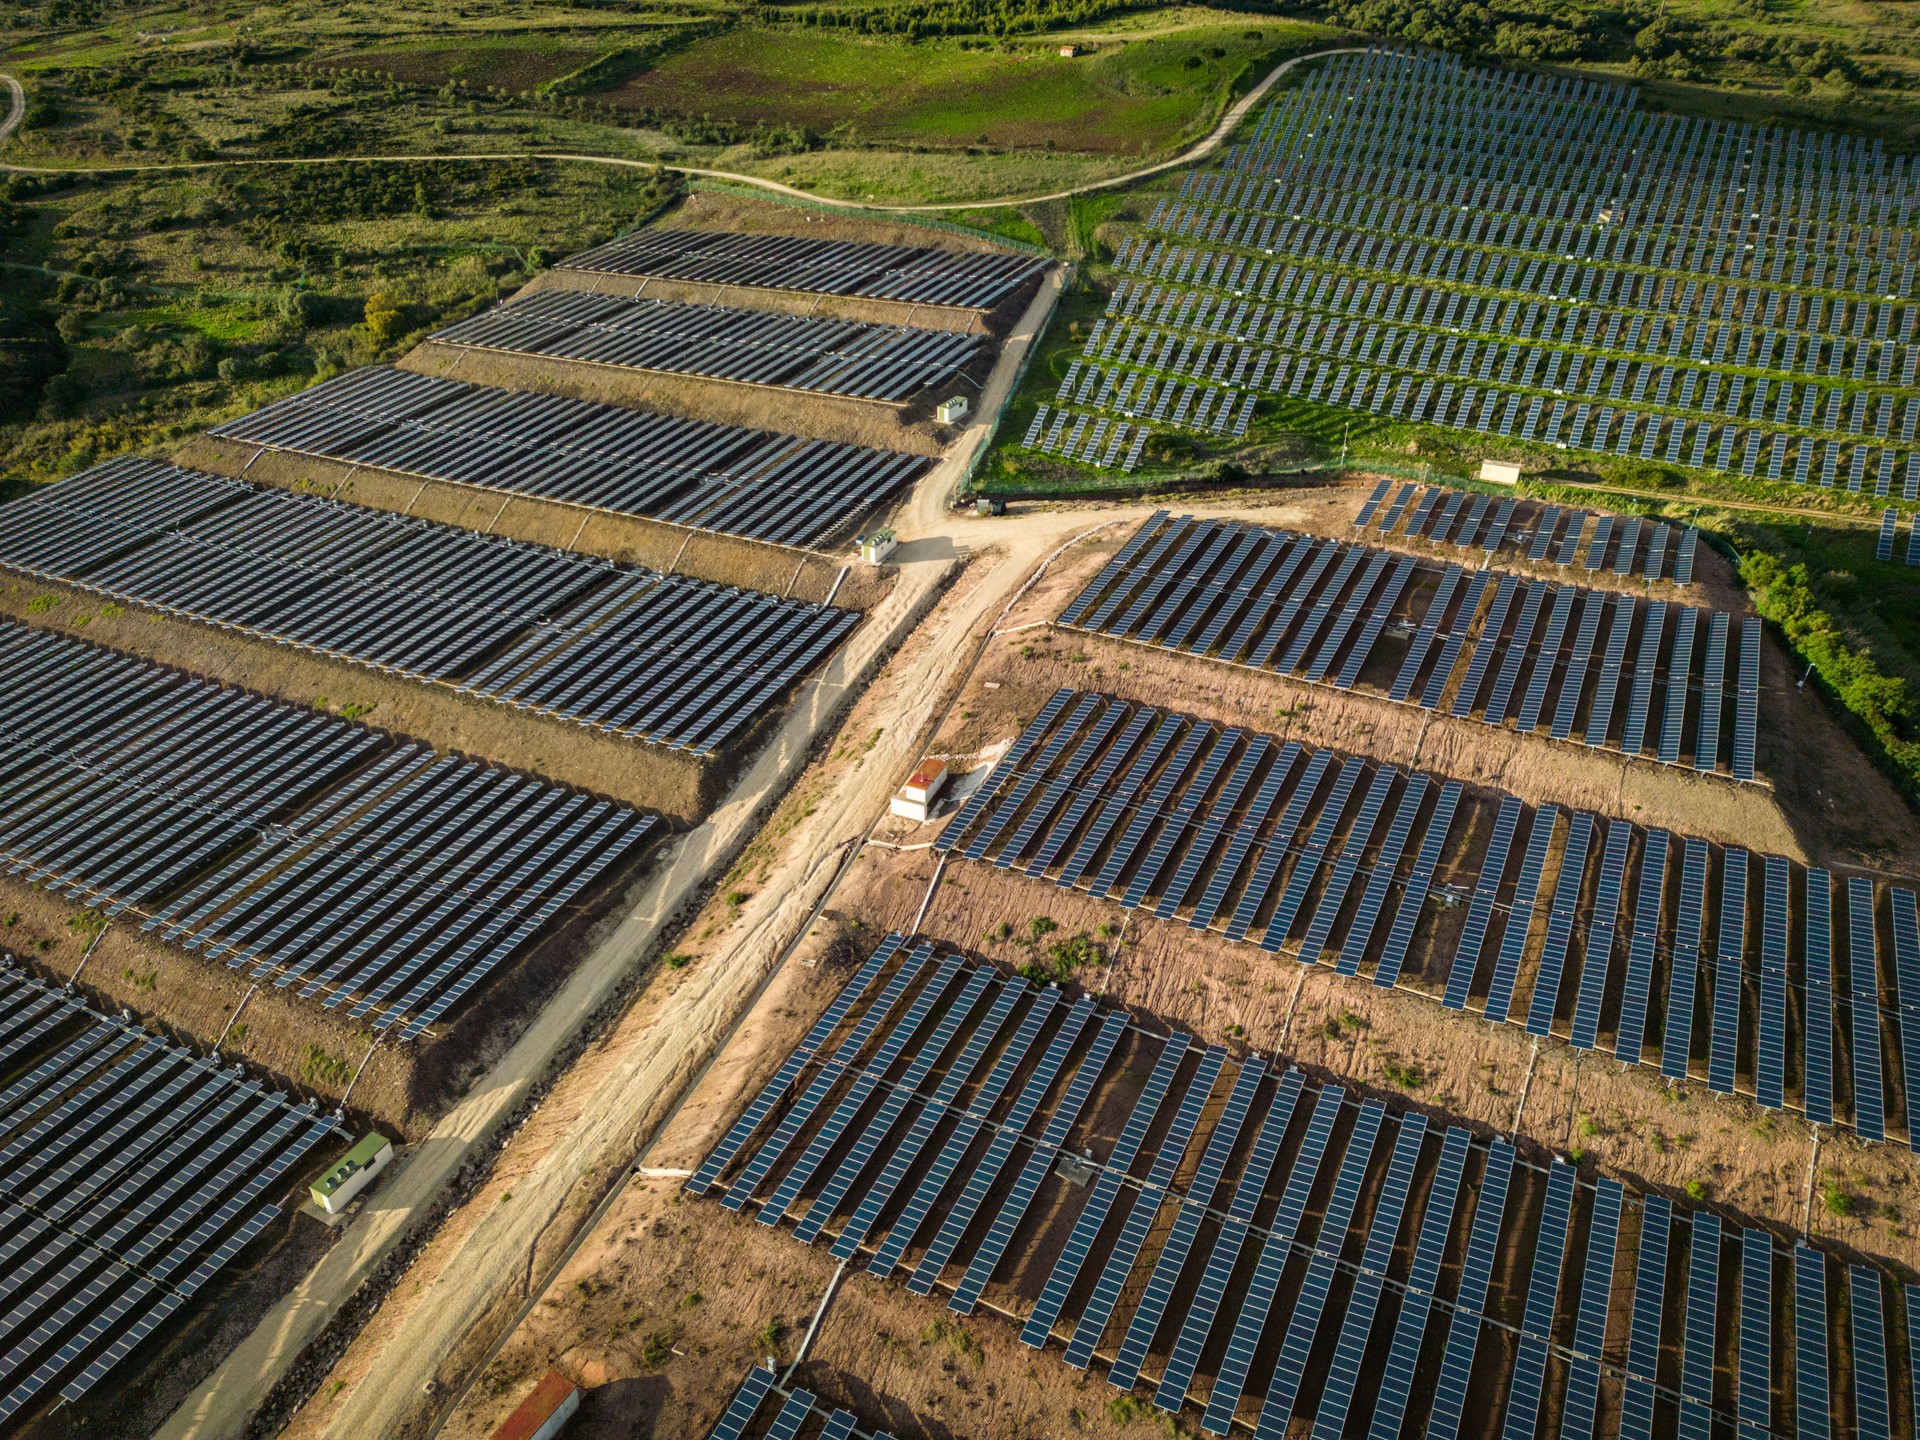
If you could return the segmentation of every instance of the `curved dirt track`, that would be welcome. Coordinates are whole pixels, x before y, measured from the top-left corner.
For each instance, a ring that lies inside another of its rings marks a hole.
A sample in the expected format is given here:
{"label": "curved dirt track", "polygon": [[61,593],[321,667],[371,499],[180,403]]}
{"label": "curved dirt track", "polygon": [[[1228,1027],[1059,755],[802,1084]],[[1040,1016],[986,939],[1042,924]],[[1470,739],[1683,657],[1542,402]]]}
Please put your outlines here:
{"label": "curved dirt track", "polygon": [[0,142],[4,142],[18,126],[24,117],[25,103],[25,92],[18,80],[9,75],[0,74],[0,82],[7,86],[11,94],[11,101],[9,114],[4,121],[0,121]]}
{"label": "curved dirt track", "polygon": [[[838,209],[900,213],[986,210],[1068,198],[1125,185],[1205,158],[1217,150],[1248,113],[1282,76],[1301,63],[1335,54],[1360,53],[1363,47],[1338,47],[1293,57],[1280,63],[1228,109],[1208,136],[1177,156],[1128,173],[1048,193],[952,203],[888,206],[819,195],[763,177],[702,167],[671,165],[658,168],[658,162],[572,152],[533,151],[456,154],[354,155],[276,159],[242,159],[72,167],[40,167],[0,164],[0,169],[33,174],[114,173],[160,170],[193,170],[245,165],[321,165],[347,163],[459,160],[501,162],[535,159],[646,169],[663,168],[698,177],[723,180]],[[0,130],[2,141],[24,112],[24,94],[11,76],[0,76],[15,92],[14,115]]]}

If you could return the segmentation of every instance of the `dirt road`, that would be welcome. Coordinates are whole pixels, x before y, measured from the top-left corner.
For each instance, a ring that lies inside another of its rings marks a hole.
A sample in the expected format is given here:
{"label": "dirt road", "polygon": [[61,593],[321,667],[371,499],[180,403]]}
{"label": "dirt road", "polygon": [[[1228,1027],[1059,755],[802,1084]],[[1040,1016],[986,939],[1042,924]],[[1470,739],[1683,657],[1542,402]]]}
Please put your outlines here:
{"label": "dirt road", "polygon": [[[1121,186],[1206,158],[1222,145],[1253,107],[1283,75],[1302,63],[1332,55],[1361,52],[1359,47],[1340,47],[1294,57],[1276,66],[1229,109],[1209,135],[1179,155],[1132,172],[1041,195],[1011,196],[968,202],[895,206],[885,206],[821,195],[758,176],[701,167],[670,165],[663,167],[684,174],[738,183],[841,210],[898,213],[986,210],[1063,199]],[[33,174],[98,173],[219,168],[236,165],[321,165],[347,163],[463,160],[497,162],[535,159],[648,169],[656,168],[659,162],[572,152],[523,151],[455,154],[361,155],[268,159],[252,159],[73,167],[40,167],[0,164],[0,169]],[[16,83],[16,118],[23,103]]]}
{"label": "dirt road", "polygon": [[0,74],[0,84],[4,84],[10,92],[11,97],[9,113],[4,121],[0,121],[0,142],[4,142],[20,124],[24,116],[25,104],[25,92],[20,83],[10,75]]}
{"label": "dirt road", "polygon": [[[676,842],[661,878],[581,967],[500,1064],[421,1144],[406,1154],[328,1256],[196,1390],[158,1433],[162,1439],[234,1436],[332,1313],[379,1267],[472,1151],[537,1084],[567,1039],[651,951],[672,919],[721,872],[804,766],[813,746],[938,594],[959,553],[939,533],[953,485],[1011,391],[1015,375],[1061,293],[1063,274],[1056,270],[1015,328],[983,393],[978,421],[944,462],[920,483],[900,519],[902,582],[793,707],[777,734],[710,818]],[[852,773],[850,793],[821,809],[834,834],[794,850],[802,859],[750,903],[738,945],[676,990],[647,1044],[637,1046],[567,1134],[486,1218],[439,1281],[414,1295],[406,1345],[391,1348],[375,1377],[346,1398],[332,1433],[356,1437],[391,1434],[476,1316],[511,1287],[526,1284],[533,1254],[589,1168],[611,1154],[634,1154],[734,1024],[831,878],[841,829],[885,803],[919,726],[922,690],[902,688],[901,721]],[[967,627],[953,628],[953,646],[966,640]]]}

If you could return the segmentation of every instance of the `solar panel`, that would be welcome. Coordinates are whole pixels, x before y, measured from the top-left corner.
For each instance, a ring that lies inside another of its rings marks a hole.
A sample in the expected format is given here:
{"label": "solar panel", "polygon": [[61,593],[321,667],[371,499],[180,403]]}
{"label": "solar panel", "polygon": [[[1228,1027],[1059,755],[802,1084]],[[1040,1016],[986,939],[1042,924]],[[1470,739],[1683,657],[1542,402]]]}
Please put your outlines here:
{"label": "solar panel", "polygon": [[1488,1020],[1503,1021],[1507,1018],[1513,991],[1528,940],[1539,887],[1557,823],[1558,807],[1545,805],[1536,810],[1501,936],[1501,943],[1487,997],[1485,1013]]}
{"label": "solar panel", "polygon": [[1662,763],[1677,763],[1682,745],[1691,670],[1691,657],[1700,611],[1684,607],[1679,610],[1674,640],[1665,681],[1665,715],[1659,738],[1657,754]]}
{"label": "solar panel", "polygon": [[1804,928],[1804,1033],[1802,1039],[1805,1066],[1804,1111],[1809,1122],[1829,1125],[1833,1120],[1832,1049],[1834,1018],[1831,946],[1831,877],[1825,869],[1808,868],[1805,881]]}
{"label": "solar panel", "polygon": [[[995,977],[985,969],[973,969],[967,975],[958,995],[944,1010],[928,1037],[914,1045],[911,1059],[896,1081],[890,1084],[880,1106],[861,1129],[853,1145],[820,1191],[812,1199],[794,1234],[795,1239],[811,1245],[866,1168],[870,1165],[895,1125],[984,996]],[[881,1056],[875,1056],[841,1104],[842,1111],[851,1103],[856,1111],[878,1085]],[[943,965],[943,972],[922,994],[930,1003],[950,973]],[[840,1133],[848,1127],[836,1118],[822,1129],[821,1136]],[[773,1201],[758,1216],[765,1222]],[[795,1177],[791,1171],[782,1188]],[[1019,987],[1002,986],[1003,993]]]}
{"label": "solar panel", "polygon": [[1346,898],[1385,801],[1400,776],[1393,767],[1381,767],[1375,774],[1357,814],[1344,839],[1321,896],[1313,912],[1298,952],[1298,958],[1304,965],[1317,961]]}
{"label": "solar panel", "polygon": [[1643,1201],[1636,1267],[1633,1308],[1621,1401],[1620,1440],[1652,1440],[1662,1318],[1665,1304],[1665,1282],[1672,1221],[1672,1203],[1660,1194],[1648,1194]]}
{"label": "solar panel", "polygon": [[1681,534],[1674,567],[1674,583],[1678,586],[1687,586],[1692,583],[1694,558],[1698,537],[1698,529],[1688,526]]}
{"label": "solar panel", "polygon": [[[1281,1078],[1245,1161],[1232,1199],[1157,1387],[1154,1404],[1160,1409],[1176,1413],[1181,1407],[1258,1209],[1305,1081],[1301,1072],[1290,1068]],[[1305,1183],[1312,1184],[1311,1170]]]}
{"label": "solar panel", "polygon": [[1370,1099],[1362,1102],[1349,1138],[1294,1305],[1256,1427],[1256,1435],[1267,1440],[1284,1440],[1333,1280],[1339,1268],[1339,1259],[1361,1197],[1385,1109],[1381,1102]]}
{"label": "solar panel", "polygon": [[899,1002],[933,966],[932,942],[924,942],[904,961],[836,1049],[830,1061],[823,1066],[726,1191],[721,1202],[727,1209],[738,1210],[745,1206],[863,1052],[870,1039]]}
{"label": "solar panel", "polygon": [[1848,1266],[1853,1372],[1854,1432],[1862,1440],[1891,1440],[1890,1383],[1880,1271],[1869,1265],[1855,1263]]}
{"label": "solar panel", "polygon": [[1456,1440],[1483,1322],[1483,1315],[1494,1264],[1499,1252],[1503,1220],[1515,1152],[1505,1140],[1495,1138],[1489,1146],[1445,1348],[1426,1431],[1431,1440]]}
{"label": "solar panel", "polygon": [[1471,1133],[1460,1127],[1448,1128],[1426,1201],[1411,1268],[1404,1288],[1385,1367],[1378,1386],[1367,1440],[1398,1440],[1413,1387],[1421,1348],[1432,1307],[1471,1141]]}
{"label": "solar panel", "polygon": [[1177,1197],[1178,1211],[1107,1376],[1109,1383],[1125,1391],[1134,1388],[1140,1367],[1173,1299],[1175,1287],[1266,1074],[1262,1067],[1243,1063],[1222,1112],[1209,1133],[1207,1143],[1185,1196]]}
{"label": "solar panel", "polygon": [[1830,1440],[1832,1431],[1825,1257],[1802,1242],[1795,1244],[1793,1255],[1795,1366],[1795,1440]]}
{"label": "solar panel", "polygon": [[1607,744],[1607,733],[1613,722],[1613,702],[1620,689],[1620,668],[1627,658],[1627,637],[1633,632],[1633,599],[1626,595],[1615,595],[1612,600],[1614,622],[1607,632],[1607,652],[1600,664],[1600,678],[1594,683],[1593,703],[1587,714],[1586,742],[1590,745]]}
{"label": "solar panel", "polygon": [[1259,1340],[1267,1322],[1291,1250],[1290,1245],[1302,1217],[1346,1094],[1339,1086],[1322,1087],[1278,1207],[1262,1241],[1260,1253],[1217,1374],[1201,1424],[1211,1434],[1225,1434],[1230,1429]]}
{"label": "solar panel", "polygon": [[1467,917],[1449,969],[1444,1004],[1451,1009],[1464,1009],[1472,987],[1481,956],[1487,929],[1499,891],[1517,825],[1525,807],[1517,797],[1508,796],[1502,800],[1492,835],[1482,863]]}
{"label": "solar panel", "polygon": [[1552,1162],[1529,1276],[1528,1291],[1512,1378],[1508,1390],[1508,1406],[1503,1429],[1504,1440],[1532,1440],[1537,1428],[1561,1273],[1564,1264],[1577,1172],[1556,1157]]}
{"label": "solar panel", "polygon": [[1593,835],[1593,817],[1582,812],[1572,817],[1550,906],[1547,929],[1528,1008],[1527,1033],[1538,1035],[1550,1034],[1568,950],[1579,915],[1579,900],[1587,855]]}
{"label": "solar panel", "polygon": [[1764,1229],[1750,1228],[1741,1233],[1739,1324],[1736,1380],[1739,1440],[1758,1440],[1772,1434],[1772,1269],[1773,1261],[1772,1238]]}
{"label": "solar panel", "polygon": [[517,495],[593,513],[636,515],[670,524],[790,545],[825,546],[852,527],[860,517],[929,468],[930,458],[698,421],[623,406],[489,387],[384,367],[363,367],[284,398],[258,411],[214,427],[209,434],[270,450],[368,466],[498,496]]}
{"label": "solar panel", "polygon": [[773,1371],[755,1366],[750,1371],[710,1434],[710,1440],[739,1440],[773,1386],[775,1377]]}
{"label": "solar panel", "polygon": [[1790,870],[1785,857],[1766,855],[1763,889],[1759,1033],[1756,1054],[1756,1103],[1765,1108],[1780,1109],[1784,1103],[1788,974],[1788,929]]}
{"label": "solar panel", "polygon": [[1854,1117],[1855,1131],[1861,1139],[1885,1140],[1884,1106],[1878,990],[1878,965],[1873,886],[1864,876],[1847,877],[1848,949],[1848,994],[1846,1000],[1853,1057]]}
{"label": "solar panel", "polygon": [[1690,1215],[1692,1230],[1681,1363],[1681,1400],[1679,1408],[1679,1434],[1689,1440],[1711,1440],[1712,1406],[1721,1240],[1721,1221],[1713,1214],[1696,1211]]}
{"label": "solar panel", "polygon": [[796,1440],[802,1427],[813,1413],[814,1395],[806,1390],[796,1390],[787,1395],[766,1435],[765,1440]]}
{"label": "solar panel", "polygon": [[[1389,479],[1380,479],[1353,522],[1356,527],[1363,527],[1371,520],[1393,485]],[[1410,495],[1413,487],[1409,485],[1403,488],[1403,495]]]}
{"label": "solar panel", "polygon": [[550,357],[621,369],[677,374],[898,404],[966,367],[983,348],[983,338],[968,333],[566,290],[550,290],[521,295],[432,333],[430,341],[443,346]]}
{"label": "solar panel", "polygon": [[1897,507],[1888,507],[1883,511],[1876,549],[1876,560],[1889,563],[1893,557],[1896,528],[1900,513]]}
{"label": "solar panel", "polygon": [[1578,1049],[1592,1050],[1597,1043],[1598,1029],[1609,976],[1614,939],[1626,878],[1626,868],[1633,831],[1629,822],[1611,821],[1607,825],[1601,871],[1591,916],[1570,1035],[1570,1044]]}
{"label": "solar panel", "polygon": [[1708,641],[1700,684],[1700,704],[1695,733],[1695,769],[1709,773],[1717,768],[1725,671],[1726,647],[1729,617],[1721,612],[1710,617]]}
{"label": "solar panel", "polygon": [[1314,1418],[1313,1440],[1340,1440],[1362,1372],[1362,1365],[1426,1134],[1426,1118],[1417,1112],[1401,1116],[1395,1144],[1369,1226],[1366,1241]]}
{"label": "solar panel", "polygon": [[[1003,983],[985,1017],[973,1028],[962,1050],[946,1070],[928,1102],[921,1106],[908,1130],[891,1151],[881,1171],[856,1201],[854,1211],[830,1249],[835,1258],[848,1261],[857,1253],[931,1137],[1002,1032],[1015,1009],[1031,994],[1025,984]],[[1023,1026],[1009,1045],[1007,1054],[1024,1054],[1038,1025],[1031,1033]],[[1030,1006],[1030,1018],[1045,1014],[1045,1006]],[[911,1097],[909,1092],[896,1088],[894,1095]],[[980,1095],[989,1095],[984,1086]]]}
{"label": "solar panel", "polygon": [[1090,1360],[1181,1164],[1226,1057],[1219,1047],[1207,1048],[1160,1145],[1142,1191],[1130,1193],[1130,1203],[1125,1207],[1123,1224],[1067,1348],[1066,1363],[1084,1369]]}
{"label": "solar panel", "polygon": [[[824,1123],[817,1129],[799,1159],[793,1163],[757,1212],[757,1221],[769,1226],[778,1224],[854,1120],[883,1077],[890,1073],[960,972],[963,962],[957,955],[946,955],[871,1057],[865,1063]],[[930,942],[923,942],[907,965],[920,969],[933,950]],[[824,1218],[833,1203],[829,1195],[816,1202]]]}
{"label": "solar panel", "polygon": [[905,941],[898,933],[888,935],[847,983],[772,1078],[686,1183],[695,1194],[704,1194],[798,1080],[808,1062],[844,1020],[855,1004],[890,962]]}
{"label": "solar panel", "polygon": [[1728,846],[1723,853],[1718,939],[1715,950],[1712,985],[1713,996],[1708,1083],[1715,1093],[1732,1094],[1734,1090],[1744,972],[1748,867],[1748,853],[1743,849]]}
{"label": "solar panel", "polygon": [[1060,1150],[1065,1144],[1100,1079],[1125,1027],[1123,1015],[1113,1014],[1105,1019],[1061,1097],[1057,1100],[1038,1139],[982,1239],[947,1307],[957,1315],[970,1315],[1014,1237]]}
{"label": "solar panel", "polygon": [[1619,1181],[1604,1177],[1596,1181],[1559,1430],[1565,1440],[1593,1440],[1624,1190]]}
{"label": "solar panel", "polygon": [[1705,842],[1691,836],[1685,841],[1678,922],[1671,950],[1666,1020],[1661,1049],[1661,1072],[1669,1078],[1686,1079],[1688,1071],[1696,994],[1698,988],[1699,946],[1702,930],[1706,879],[1709,851]]}
{"label": "solar panel", "polygon": [[1735,780],[1750,781],[1755,778],[1755,759],[1759,689],[1761,622],[1755,617],[1747,617],[1742,620],[1741,643],[1736,694],[1734,745],[1731,768]]}
{"label": "solar panel", "polygon": [[1122,1190],[1139,1151],[1193,1042],[1185,1035],[1175,1034],[1166,1041],[1077,1219],[1068,1240],[1022,1330],[1020,1339],[1030,1347],[1043,1348],[1099,1233]]}
{"label": "solar panel", "polygon": [[1628,709],[1621,742],[1621,750],[1628,755],[1642,753],[1649,715],[1652,687],[1656,677],[1656,665],[1665,623],[1666,601],[1652,601],[1646,609],[1639,650],[1632,675]]}
{"label": "solar panel", "polygon": [[[1092,1001],[1082,998],[1067,1013],[1043,1055],[981,1158],[970,1167],[965,1184],[908,1282],[916,1294],[929,1294],[982,1205],[1021,1136],[1039,1109],[1092,1016]],[[912,1236],[911,1220],[916,1228],[926,1213],[916,1203],[908,1205],[867,1268],[884,1276],[900,1261],[894,1238],[903,1247]],[[922,1182],[922,1195],[938,1179],[942,1186],[953,1171],[942,1172],[945,1153]],[[948,1149],[959,1141],[961,1155],[977,1130],[967,1131],[963,1122],[948,1138]],[[1103,1022],[1094,1044],[1105,1040],[1114,1015]]]}
{"label": "solar panel", "polygon": [[[1920,915],[1916,911],[1915,891],[1896,885],[1889,892],[1894,948],[1895,974],[1899,1022],[1899,1054],[1903,1095],[1911,1098],[1920,1092]],[[1906,1102],[1909,1118],[1909,1148],[1920,1148],[1920,1135],[1911,1118],[1915,1108],[1914,1101],[1908,1097]]]}

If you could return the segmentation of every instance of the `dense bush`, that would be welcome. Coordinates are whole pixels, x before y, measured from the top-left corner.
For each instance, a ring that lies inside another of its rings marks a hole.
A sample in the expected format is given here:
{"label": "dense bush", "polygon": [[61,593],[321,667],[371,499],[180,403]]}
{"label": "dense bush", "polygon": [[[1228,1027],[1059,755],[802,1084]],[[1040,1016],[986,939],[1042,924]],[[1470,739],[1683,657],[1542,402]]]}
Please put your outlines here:
{"label": "dense bush", "polygon": [[1838,622],[1821,606],[1811,587],[1806,565],[1786,565],[1768,552],[1752,551],[1742,557],[1739,568],[1759,614],[1778,625],[1802,660],[1811,664],[1823,685],[1876,737],[1889,764],[1910,791],[1920,792],[1920,743],[1913,738],[1920,712],[1905,680],[1882,671],[1869,652],[1850,643]]}

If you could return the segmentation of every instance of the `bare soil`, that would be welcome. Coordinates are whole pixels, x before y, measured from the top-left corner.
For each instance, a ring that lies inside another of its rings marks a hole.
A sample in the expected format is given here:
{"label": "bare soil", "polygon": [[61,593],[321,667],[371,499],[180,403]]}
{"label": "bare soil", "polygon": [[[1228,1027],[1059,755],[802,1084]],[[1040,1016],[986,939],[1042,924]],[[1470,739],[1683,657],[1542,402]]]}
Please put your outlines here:
{"label": "bare soil", "polygon": [[[0,613],[298,705],[334,709],[350,704],[370,724],[506,768],[536,774],[660,814],[676,824],[692,824],[725,791],[747,738],[710,761],[461,693],[450,686],[418,682],[312,652],[135,607],[118,607],[118,615],[105,614],[98,598],[66,586],[21,579],[0,584]],[[27,607],[49,598],[56,602],[31,613]]]}
{"label": "bare soil", "polygon": [[286,489],[315,492],[374,508],[701,579],[821,604],[831,593],[835,607],[864,611],[876,607],[896,582],[895,568],[853,565],[836,592],[835,585],[848,559],[550,501],[340,462],[259,450],[242,443],[202,436],[187,443],[173,457],[177,464]]}

